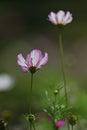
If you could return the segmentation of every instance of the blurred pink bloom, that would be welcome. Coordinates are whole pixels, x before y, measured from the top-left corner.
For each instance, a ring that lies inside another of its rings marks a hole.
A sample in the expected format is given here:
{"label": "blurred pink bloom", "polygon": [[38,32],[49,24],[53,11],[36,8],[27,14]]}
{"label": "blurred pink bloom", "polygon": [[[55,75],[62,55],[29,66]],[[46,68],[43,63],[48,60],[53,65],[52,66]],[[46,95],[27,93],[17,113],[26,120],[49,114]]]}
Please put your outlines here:
{"label": "blurred pink bloom", "polygon": [[66,15],[64,11],[61,10],[56,13],[52,12],[48,15],[48,17],[49,21],[54,24],[57,25],[65,25],[71,22],[73,18],[72,19],[72,14],[68,11],[67,10]]}
{"label": "blurred pink bloom", "polygon": [[58,120],[56,123],[56,127],[59,128],[65,124],[65,120]]}
{"label": "blurred pink bloom", "polygon": [[48,53],[45,52],[44,57],[42,54],[40,50],[34,49],[36,50],[32,50],[29,54],[28,53],[25,59],[24,58],[21,53],[17,55],[17,63],[21,68],[23,72],[29,72],[30,71],[32,73],[36,72],[36,70],[40,68],[48,62]]}

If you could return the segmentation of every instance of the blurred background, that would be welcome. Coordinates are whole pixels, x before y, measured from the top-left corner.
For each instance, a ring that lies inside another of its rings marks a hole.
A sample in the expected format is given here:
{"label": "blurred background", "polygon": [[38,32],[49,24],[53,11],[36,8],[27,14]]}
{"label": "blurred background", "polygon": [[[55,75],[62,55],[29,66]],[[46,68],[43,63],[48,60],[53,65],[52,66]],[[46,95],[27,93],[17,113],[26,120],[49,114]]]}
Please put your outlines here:
{"label": "blurred background", "polygon": [[[48,20],[48,14],[52,11],[56,12],[61,9],[65,11],[69,11],[73,14],[73,19],[72,23],[64,27],[63,34],[63,41],[64,53],[67,81],[68,94],[71,102],[75,108],[74,112],[79,115],[80,119],[79,129],[87,129],[87,105],[86,101],[87,97],[87,1],[85,0],[54,0],[56,1],[50,0],[51,1],[43,0],[31,1],[27,0],[23,1],[17,0],[8,1],[2,0],[4,1],[0,1],[0,118],[2,119],[9,120],[9,126],[15,126],[11,129],[17,130],[22,122],[21,118],[23,114],[27,113],[29,109],[29,99],[30,77],[30,73],[24,74],[18,66],[16,60],[17,54],[22,53],[24,57],[25,55],[33,49],[38,48],[36,49],[41,49],[43,53],[48,51],[49,57],[49,62],[40,70],[36,73],[34,78],[33,95],[33,111],[36,113],[42,113],[43,107],[47,107],[45,96],[45,90],[54,90],[56,84],[62,82],[61,68],[59,55],[58,34],[56,27],[51,24]],[[37,129],[47,129],[48,123],[43,125],[39,125]],[[41,118],[45,119],[44,115],[42,114]]]}

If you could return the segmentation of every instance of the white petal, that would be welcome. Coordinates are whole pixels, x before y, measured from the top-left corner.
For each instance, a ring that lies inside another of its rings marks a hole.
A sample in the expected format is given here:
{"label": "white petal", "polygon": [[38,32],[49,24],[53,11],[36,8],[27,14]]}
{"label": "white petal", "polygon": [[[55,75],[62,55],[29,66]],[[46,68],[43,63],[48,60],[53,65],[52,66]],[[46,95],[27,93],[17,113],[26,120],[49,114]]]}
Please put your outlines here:
{"label": "white petal", "polygon": [[32,65],[36,67],[38,63],[42,58],[42,54],[40,50],[34,49],[36,50],[31,51],[30,56],[31,56],[32,64]]}
{"label": "white petal", "polygon": [[45,55],[39,63],[37,67],[37,68],[41,68],[43,64],[44,66],[48,61],[48,53],[45,53]]}
{"label": "white petal", "polygon": [[61,10],[59,11],[58,11],[56,15],[57,15],[56,18],[57,16],[57,20],[59,24],[62,24],[63,23],[63,19],[65,15],[65,12]]}
{"label": "white petal", "polygon": [[57,24],[56,15],[54,12],[51,12],[48,16],[50,22],[55,23],[53,24]]}
{"label": "white petal", "polygon": [[19,66],[23,66],[27,67],[26,62],[23,56],[21,55],[23,54],[18,54],[17,57],[17,62]]}
{"label": "white petal", "polygon": [[68,11],[65,16],[63,20],[65,24],[67,24],[71,22],[72,20],[72,13],[71,15],[69,11]]}

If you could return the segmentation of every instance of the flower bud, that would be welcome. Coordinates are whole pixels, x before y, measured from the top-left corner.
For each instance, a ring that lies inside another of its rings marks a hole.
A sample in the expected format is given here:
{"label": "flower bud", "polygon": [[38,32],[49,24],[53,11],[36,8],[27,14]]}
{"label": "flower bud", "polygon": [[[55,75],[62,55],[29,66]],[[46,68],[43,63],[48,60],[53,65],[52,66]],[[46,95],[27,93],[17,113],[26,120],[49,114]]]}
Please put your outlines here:
{"label": "flower bud", "polygon": [[33,114],[29,114],[29,118],[28,118],[30,122],[36,121],[35,120],[35,116]]}
{"label": "flower bud", "polygon": [[77,117],[74,115],[70,115],[68,121],[69,119],[69,124],[73,126],[77,123]]}
{"label": "flower bud", "polygon": [[58,94],[58,90],[56,88],[54,91],[54,95],[57,95]]}

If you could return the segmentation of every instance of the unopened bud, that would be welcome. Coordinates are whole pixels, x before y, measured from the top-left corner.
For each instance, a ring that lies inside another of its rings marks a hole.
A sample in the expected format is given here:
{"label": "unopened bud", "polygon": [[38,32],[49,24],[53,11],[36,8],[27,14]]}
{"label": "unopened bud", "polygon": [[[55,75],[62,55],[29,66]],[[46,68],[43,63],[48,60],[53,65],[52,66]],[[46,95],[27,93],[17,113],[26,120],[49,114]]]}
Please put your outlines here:
{"label": "unopened bud", "polygon": [[70,115],[69,117],[69,121],[70,125],[74,126],[77,122],[77,117],[74,115]]}
{"label": "unopened bud", "polygon": [[33,114],[29,114],[29,121],[31,122],[35,121],[35,116]]}
{"label": "unopened bud", "polygon": [[56,88],[54,91],[55,96],[56,95],[58,94],[58,90]]}

